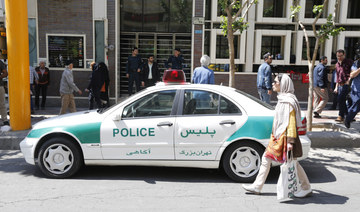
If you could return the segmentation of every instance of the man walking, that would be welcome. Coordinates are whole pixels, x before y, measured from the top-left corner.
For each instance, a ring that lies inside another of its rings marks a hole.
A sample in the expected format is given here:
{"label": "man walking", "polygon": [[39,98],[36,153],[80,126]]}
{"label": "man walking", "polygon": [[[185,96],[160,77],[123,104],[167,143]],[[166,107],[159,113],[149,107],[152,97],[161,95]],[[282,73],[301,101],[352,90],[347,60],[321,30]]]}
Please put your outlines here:
{"label": "man walking", "polygon": [[360,110],[360,62],[358,59],[353,65],[351,69],[350,78],[353,79],[351,86],[351,91],[350,95],[352,100],[352,103],[348,110],[348,114],[345,119],[344,124],[347,128],[350,128],[350,124],[353,120],[357,114]]}
{"label": "man walking", "polygon": [[257,77],[257,87],[260,98],[262,101],[267,103],[270,104],[270,99],[272,92],[272,84],[271,69],[270,65],[272,62],[272,56],[269,54],[271,53],[266,53],[263,57],[265,62],[259,67]]}
{"label": "man walking", "polygon": [[138,48],[136,47],[134,47],[132,53],[133,54],[128,57],[128,62],[126,68],[126,76],[129,80],[128,91],[129,96],[132,95],[133,86],[134,80],[135,82],[136,88],[136,92],[139,92],[140,90],[140,74],[142,66],[142,62],[140,56],[138,56]]}
{"label": "man walking", "polygon": [[44,109],[45,107],[47,92],[47,88],[49,84],[50,80],[49,68],[45,67],[45,61],[40,61],[39,66],[40,67],[36,67],[35,70],[38,76],[38,81],[35,86],[35,103],[36,109],[39,109],[39,100],[40,92],[42,93],[42,97],[41,108]]}
{"label": "man walking", "polygon": [[314,98],[314,118],[321,118],[320,113],[322,112],[326,105],[328,101],[328,92],[327,88],[328,82],[328,74],[326,66],[328,61],[326,56],[321,56],[320,59],[320,63],[315,67],[314,72],[314,86],[313,90]]}
{"label": "man walking", "polygon": [[214,74],[213,70],[209,69],[208,67],[210,63],[210,57],[207,55],[203,55],[200,60],[201,66],[202,67],[197,67],[194,71],[192,82],[196,84],[214,84]]}
{"label": "man walking", "polygon": [[73,65],[72,61],[68,61],[67,60],[65,69],[62,75],[62,76],[60,84],[61,106],[60,115],[66,113],[68,108],[69,108],[70,112],[76,112],[76,107],[73,92],[75,91],[79,93],[77,94],[82,94],[81,90],[76,86],[73,80],[73,73],[72,71]]}
{"label": "man walking", "polygon": [[144,64],[143,68],[142,77],[142,86],[148,87],[151,86],[155,85],[155,83],[160,81],[160,74],[157,63],[155,62],[154,61],[154,56],[152,55],[150,56],[149,56],[147,64]]}
{"label": "man walking", "polygon": [[353,63],[354,62],[350,59],[345,58],[345,51],[341,49],[339,49],[336,54],[338,61],[335,66],[336,72],[337,81],[336,82],[336,86],[334,92],[338,94],[338,98],[339,112],[338,118],[334,121],[341,122],[345,121],[344,120],[345,115],[347,115],[348,111],[346,104],[346,99],[348,92],[349,94],[350,74],[351,68]]}
{"label": "man walking", "polygon": [[[174,53],[174,54],[169,57],[167,61],[165,61],[165,66],[168,70],[170,68],[172,69],[181,70],[183,69],[183,65],[181,65],[185,62],[181,54],[181,50],[179,48],[175,48]],[[168,64],[171,63],[171,66]]]}

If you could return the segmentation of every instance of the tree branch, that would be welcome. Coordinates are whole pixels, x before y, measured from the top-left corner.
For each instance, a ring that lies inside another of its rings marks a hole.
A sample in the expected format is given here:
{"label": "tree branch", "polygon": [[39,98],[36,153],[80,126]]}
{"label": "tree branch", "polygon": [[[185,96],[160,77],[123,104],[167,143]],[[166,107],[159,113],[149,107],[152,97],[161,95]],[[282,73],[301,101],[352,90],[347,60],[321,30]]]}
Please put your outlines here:
{"label": "tree branch", "polygon": [[[316,24],[318,20],[322,14],[323,11],[322,11],[318,13],[315,19],[312,24],[312,26],[313,32],[315,37],[318,38],[318,34],[316,30]],[[327,5],[328,1],[329,0],[324,0],[323,6]],[[323,9],[324,11],[324,6]]]}

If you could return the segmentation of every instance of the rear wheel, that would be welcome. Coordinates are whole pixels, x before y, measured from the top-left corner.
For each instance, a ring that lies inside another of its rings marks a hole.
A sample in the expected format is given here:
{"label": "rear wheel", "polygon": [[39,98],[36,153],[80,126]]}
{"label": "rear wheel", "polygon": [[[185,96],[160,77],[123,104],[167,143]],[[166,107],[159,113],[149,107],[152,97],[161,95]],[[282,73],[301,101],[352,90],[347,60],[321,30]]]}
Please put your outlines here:
{"label": "rear wheel", "polygon": [[253,182],[255,179],[260,168],[262,154],[263,156],[264,148],[260,145],[250,141],[244,142],[238,142],[233,145],[227,149],[224,155],[222,162],[223,168],[225,172],[232,180],[240,182]]}
{"label": "rear wheel", "polygon": [[38,161],[38,165],[41,171],[47,176],[53,178],[64,178],[69,177],[76,173],[79,170],[83,163],[83,159],[80,151],[78,147],[71,141],[65,138],[61,137],[52,138],[45,142],[41,147],[39,153]]}

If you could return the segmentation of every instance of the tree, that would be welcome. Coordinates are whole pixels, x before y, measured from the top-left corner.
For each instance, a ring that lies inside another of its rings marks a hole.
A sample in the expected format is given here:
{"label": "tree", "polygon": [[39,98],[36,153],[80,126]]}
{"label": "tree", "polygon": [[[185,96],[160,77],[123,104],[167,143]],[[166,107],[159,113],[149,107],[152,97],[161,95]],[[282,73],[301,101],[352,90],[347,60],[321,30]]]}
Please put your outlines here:
{"label": "tree", "polygon": [[234,39],[234,35],[239,29],[240,34],[248,28],[248,23],[244,20],[250,8],[253,4],[257,4],[258,0],[219,0],[220,8],[226,15],[221,15],[223,19],[221,23],[221,27],[223,31],[224,36],[226,36],[228,40],[229,52],[230,65],[229,70],[230,71],[229,76],[229,86],[234,88],[235,84],[235,64],[234,60],[235,58]]}
{"label": "tree", "polygon": [[[318,20],[321,16],[325,7],[328,3],[328,0],[324,0],[323,5],[314,5],[313,12],[316,16],[312,24],[312,29],[315,39],[315,46],[313,50],[313,54],[311,58],[309,37],[307,31],[307,30],[303,23],[298,18],[301,8],[299,5],[299,0],[293,0],[293,4],[291,7],[291,18],[294,18],[299,25],[302,30],[303,30],[306,43],[306,52],[308,64],[309,86],[308,104],[307,107],[308,108],[306,116],[307,120],[307,132],[312,130],[313,96],[313,71],[314,67],[319,46],[322,43],[331,36],[337,36],[341,31],[346,30],[342,27],[336,27],[335,22],[336,9],[340,0],[336,0],[333,14],[329,14],[327,18],[326,23],[321,25],[317,30],[316,25]],[[297,26],[296,30],[299,28]]]}

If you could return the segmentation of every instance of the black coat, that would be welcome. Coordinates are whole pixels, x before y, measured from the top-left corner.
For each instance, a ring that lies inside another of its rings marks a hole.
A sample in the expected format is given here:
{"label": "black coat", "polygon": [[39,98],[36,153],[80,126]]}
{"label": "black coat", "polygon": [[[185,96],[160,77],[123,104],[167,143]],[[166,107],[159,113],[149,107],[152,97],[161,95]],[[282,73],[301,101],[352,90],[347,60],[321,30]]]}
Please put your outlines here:
{"label": "black coat", "polygon": [[[152,77],[153,81],[160,81],[160,74],[157,63],[155,62],[153,62],[152,71]],[[141,76],[141,81],[148,82],[149,68],[148,63],[147,63],[143,65],[143,68]]]}

